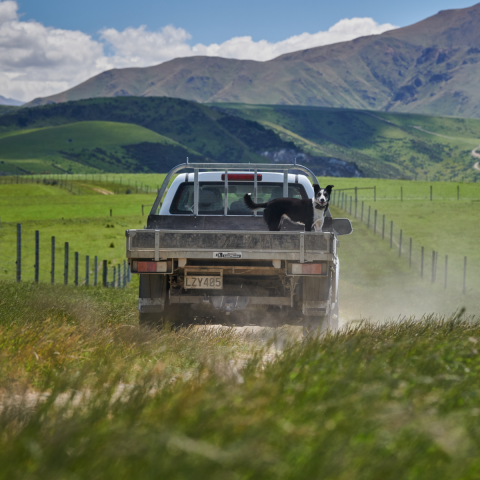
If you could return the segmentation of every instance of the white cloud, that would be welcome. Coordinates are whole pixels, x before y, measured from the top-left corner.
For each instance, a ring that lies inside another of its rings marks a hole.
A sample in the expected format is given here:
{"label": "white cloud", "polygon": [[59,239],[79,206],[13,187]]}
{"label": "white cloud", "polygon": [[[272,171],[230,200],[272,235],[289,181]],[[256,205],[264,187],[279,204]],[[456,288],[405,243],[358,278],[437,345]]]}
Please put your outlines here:
{"label": "white cloud", "polygon": [[37,22],[23,22],[18,19],[16,2],[9,0],[0,3],[0,95],[24,100],[28,100],[34,97],[47,95],[64,90],[92,75],[98,73],[101,67],[101,60],[104,55],[103,48],[101,44],[82,32],[48,28]]}
{"label": "white cloud", "polygon": [[6,22],[4,21],[15,20],[17,17],[17,7],[18,9],[16,2],[11,0],[7,0],[0,3],[0,24]]}
{"label": "white cloud", "polygon": [[19,19],[17,2],[12,0],[0,0],[0,95],[26,101],[41,96],[46,96],[63,91],[105,70],[113,68],[138,67],[153,65],[178,57],[202,55],[263,61],[271,59],[285,53],[353,39],[365,35],[378,34],[397,27],[390,24],[379,24],[370,18],[343,19],[326,31],[312,34],[304,33],[276,43],[263,40],[256,42],[250,37],[236,37],[220,44],[205,45],[201,44],[189,45],[192,36],[183,29],[169,25],[156,32],[148,31],[145,26],[120,31],[110,28],[102,30],[98,41],[83,32],[51,28],[34,21],[24,22]]}
{"label": "white cloud", "polygon": [[398,27],[388,24],[379,24],[370,18],[342,19],[327,31],[313,34],[307,33],[297,35],[276,43],[270,43],[264,40],[255,43],[251,37],[239,37],[233,38],[219,45],[215,44],[206,46],[200,44],[193,47],[193,54],[201,55],[218,56],[241,59],[249,59],[263,61],[269,60],[285,53],[351,40],[366,35],[379,34]]}

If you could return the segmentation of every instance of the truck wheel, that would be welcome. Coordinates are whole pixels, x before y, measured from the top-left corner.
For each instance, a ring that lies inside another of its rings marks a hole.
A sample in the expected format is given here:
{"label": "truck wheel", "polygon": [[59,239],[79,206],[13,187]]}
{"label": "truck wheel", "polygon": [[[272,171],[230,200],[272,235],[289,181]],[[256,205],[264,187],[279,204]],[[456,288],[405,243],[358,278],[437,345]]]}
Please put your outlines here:
{"label": "truck wheel", "polygon": [[303,333],[304,337],[312,336],[322,332],[327,329],[323,325],[327,323],[327,316],[323,315],[314,315],[312,316],[304,316],[303,327]]}
{"label": "truck wheel", "polygon": [[[306,337],[312,336],[324,333],[329,327],[329,315],[317,315],[315,316],[304,316],[303,331],[303,336]],[[332,328],[331,324],[330,326],[331,330]]]}
{"label": "truck wheel", "polygon": [[160,326],[162,322],[162,318],[161,315],[163,314],[155,313],[145,313],[139,312],[139,325],[142,327],[147,327],[154,328]]}
{"label": "truck wheel", "polygon": [[164,322],[167,322],[175,326],[181,326],[188,327],[191,323],[191,310],[188,305],[176,304],[167,304],[164,309],[163,316]]}

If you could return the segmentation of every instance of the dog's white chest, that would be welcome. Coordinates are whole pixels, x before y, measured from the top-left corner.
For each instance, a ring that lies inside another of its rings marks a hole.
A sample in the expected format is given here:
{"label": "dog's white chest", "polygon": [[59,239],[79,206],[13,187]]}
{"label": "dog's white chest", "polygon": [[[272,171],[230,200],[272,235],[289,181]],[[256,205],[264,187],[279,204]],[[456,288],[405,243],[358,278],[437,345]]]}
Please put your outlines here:
{"label": "dog's white chest", "polygon": [[315,208],[316,204],[315,200],[313,198],[312,202],[313,208],[313,222],[312,224],[315,231],[321,231],[324,221],[324,217],[325,209],[319,209]]}

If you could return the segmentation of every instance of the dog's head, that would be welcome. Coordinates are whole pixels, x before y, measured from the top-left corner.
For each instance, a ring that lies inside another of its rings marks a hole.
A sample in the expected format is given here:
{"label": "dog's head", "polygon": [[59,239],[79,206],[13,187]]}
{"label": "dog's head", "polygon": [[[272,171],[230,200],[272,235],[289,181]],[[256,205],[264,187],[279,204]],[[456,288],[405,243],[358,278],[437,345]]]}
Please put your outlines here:
{"label": "dog's head", "polygon": [[321,208],[325,208],[328,204],[330,199],[331,192],[334,186],[333,185],[329,185],[325,188],[320,188],[320,186],[315,184],[314,186],[313,184],[315,194],[314,195],[314,200],[317,205]]}

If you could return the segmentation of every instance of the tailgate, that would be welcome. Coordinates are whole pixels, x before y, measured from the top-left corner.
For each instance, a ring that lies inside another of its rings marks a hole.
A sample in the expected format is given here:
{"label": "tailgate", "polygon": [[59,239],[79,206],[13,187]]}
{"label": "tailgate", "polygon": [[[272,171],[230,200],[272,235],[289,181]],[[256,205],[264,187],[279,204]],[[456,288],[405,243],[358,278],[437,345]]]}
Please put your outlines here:
{"label": "tailgate", "polygon": [[164,258],[197,258],[201,259],[220,258],[237,258],[257,260],[279,259],[283,260],[306,261],[316,261],[329,260],[335,252],[336,243],[333,234],[328,232],[277,232],[201,231],[141,229],[143,230],[127,230],[127,258],[155,259]]}

